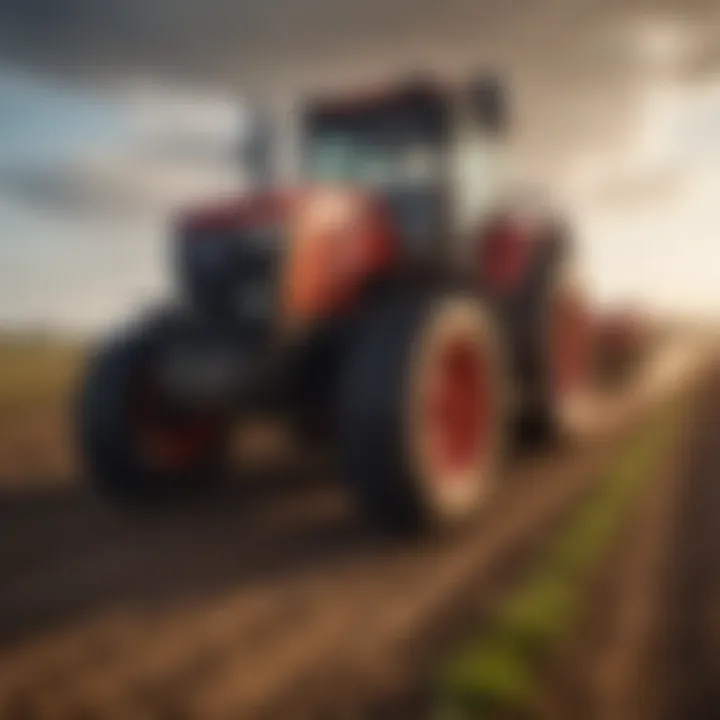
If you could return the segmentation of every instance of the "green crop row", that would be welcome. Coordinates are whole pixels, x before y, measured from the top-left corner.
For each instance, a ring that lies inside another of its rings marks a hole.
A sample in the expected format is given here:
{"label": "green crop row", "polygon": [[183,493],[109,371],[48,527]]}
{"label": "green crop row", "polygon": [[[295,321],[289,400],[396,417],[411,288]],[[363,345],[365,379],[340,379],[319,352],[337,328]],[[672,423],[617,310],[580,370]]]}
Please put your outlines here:
{"label": "green crop row", "polygon": [[597,568],[626,519],[643,484],[652,477],[670,438],[673,425],[668,412],[643,428],[628,444],[605,471],[593,494],[579,506],[542,548],[538,558],[522,581],[495,611],[483,632],[463,643],[444,664],[438,674],[438,720],[465,720],[505,714],[528,714],[537,695],[539,673],[543,662],[566,633],[575,626],[588,584],[587,580]]}

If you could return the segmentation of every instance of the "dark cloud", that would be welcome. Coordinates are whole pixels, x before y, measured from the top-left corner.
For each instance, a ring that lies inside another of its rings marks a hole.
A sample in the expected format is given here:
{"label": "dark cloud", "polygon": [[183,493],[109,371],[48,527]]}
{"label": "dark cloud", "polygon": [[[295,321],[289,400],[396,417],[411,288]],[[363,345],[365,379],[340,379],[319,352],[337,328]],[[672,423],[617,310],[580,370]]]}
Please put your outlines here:
{"label": "dark cloud", "polygon": [[[244,78],[262,73],[293,75],[293,71],[310,63],[357,62],[413,52],[424,46],[431,57],[431,47],[465,53],[477,50],[480,43],[511,44],[521,31],[548,54],[570,52],[578,39],[594,33],[599,24],[635,13],[677,12],[685,17],[701,17],[717,5],[713,0],[553,0],[337,0],[51,0],[0,0],[0,56],[17,63],[64,72],[99,74],[143,71],[197,76],[242,85]],[[518,44],[513,52],[529,58],[534,50]]]}

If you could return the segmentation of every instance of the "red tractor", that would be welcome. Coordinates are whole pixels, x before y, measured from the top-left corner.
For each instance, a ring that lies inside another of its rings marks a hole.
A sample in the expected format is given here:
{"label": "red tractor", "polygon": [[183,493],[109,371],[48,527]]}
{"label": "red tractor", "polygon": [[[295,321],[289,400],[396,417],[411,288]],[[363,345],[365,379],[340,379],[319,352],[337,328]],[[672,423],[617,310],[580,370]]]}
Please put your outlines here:
{"label": "red tractor", "polygon": [[302,115],[299,169],[303,180],[300,190],[263,189],[239,200],[186,213],[177,224],[174,246],[179,285],[178,298],[167,309],[113,336],[90,362],[80,402],[81,440],[90,475],[102,491],[117,496],[146,498],[209,483],[223,470],[232,421],[259,412],[277,414],[300,432],[332,444],[359,505],[372,520],[390,530],[420,530],[462,522],[484,503],[500,469],[510,428],[522,420],[554,433],[570,431],[574,407],[587,389],[591,334],[584,296],[570,270],[566,229],[553,216],[488,206],[494,178],[487,159],[505,131],[504,95],[495,81],[485,78],[452,88],[423,81],[405,82],[375,95],[308,102]]}

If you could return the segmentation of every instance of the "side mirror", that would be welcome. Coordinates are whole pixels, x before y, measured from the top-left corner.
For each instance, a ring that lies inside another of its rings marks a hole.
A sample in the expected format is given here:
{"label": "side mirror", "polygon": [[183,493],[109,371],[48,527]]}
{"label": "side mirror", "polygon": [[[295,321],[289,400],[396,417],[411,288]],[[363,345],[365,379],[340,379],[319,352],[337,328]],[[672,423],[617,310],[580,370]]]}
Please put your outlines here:
{"label": "side mirror", "polygon": [[496,76],[483,76],[473,80],[470,84],[468,92],[471,113],[480,126],[490,132],[498,134],[507,130],[509,124],[507,94],[504,86]]}

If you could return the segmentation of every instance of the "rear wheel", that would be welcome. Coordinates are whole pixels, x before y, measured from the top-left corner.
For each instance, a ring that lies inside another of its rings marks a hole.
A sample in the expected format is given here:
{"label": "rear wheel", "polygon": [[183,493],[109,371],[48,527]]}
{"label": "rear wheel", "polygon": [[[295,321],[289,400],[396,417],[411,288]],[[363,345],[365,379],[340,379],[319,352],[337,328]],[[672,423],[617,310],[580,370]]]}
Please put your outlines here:
{"label": "rear wheel", "polygon": [[407,297],[386,301],[370,313],[360,329],[343,374],[341,392],[341,446],[347,473],[363,508],[372,520],[391,531],[408,531],[456,524],[470,517],[485,501],[497,474],[503,444],[505,391],[498,340],[486,309],[474,297],[449,293],[426,297]]}
{"label": "rear wheel", "polygon": [[102,493],[117,496],[144,498],[207,488],[216,481],[224,464],[227,429],[224,420],[216,415],[172,407],[159,390],[156,366],[158,335],[156,325],[149,323],[131,333],[112,340],[90,360],[80,395],[79,412],[80,449],[92,481]]}
{"label": "rear wheel", "polygon": [[572,438],[581,434],[583,421],[588,409],[591,391],[594,348],[591,312],[583,286],[573,274],[559,268],[550,279],[539,307],[542,313],[538,325],[538,363],[540,374],[538,421],[546,433],[556,437]]}

